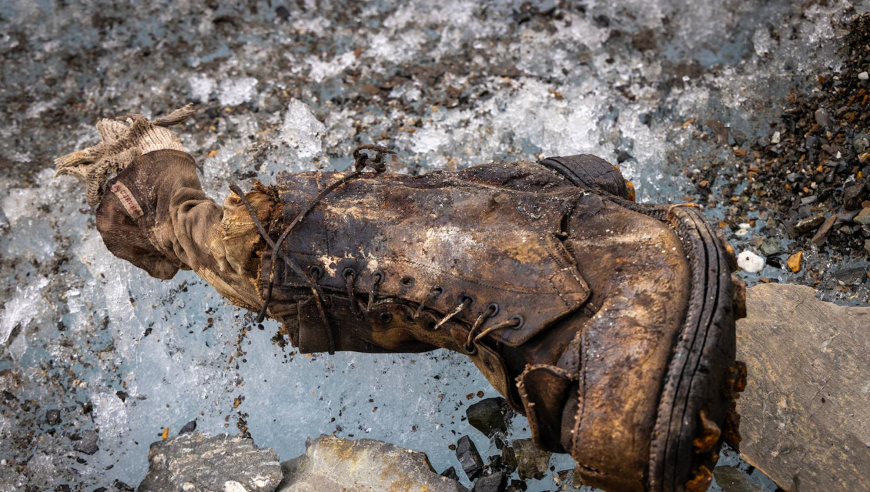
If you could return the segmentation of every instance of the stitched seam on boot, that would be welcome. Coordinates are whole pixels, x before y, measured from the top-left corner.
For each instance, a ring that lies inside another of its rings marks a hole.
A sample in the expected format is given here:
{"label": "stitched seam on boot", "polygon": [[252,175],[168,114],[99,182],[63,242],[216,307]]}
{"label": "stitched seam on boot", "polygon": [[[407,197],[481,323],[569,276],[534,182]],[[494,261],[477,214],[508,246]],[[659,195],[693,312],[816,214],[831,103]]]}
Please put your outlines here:
{"label": "stitched seam on boot", "polygon": [[587,334],[588,330],[585,325],[578,335],[581,337],[580,348],[581,349],[580,360],[581,367],[578,376],[578,398],[580,399],[576,418],[574,428],[572,432],[572,445],[571,454],[576,460],[577,444],[578,440],[583,418],[585,413],[585,404],[587,399],[586,392],[587,394],[586,380],[588,363],[589,345]]}

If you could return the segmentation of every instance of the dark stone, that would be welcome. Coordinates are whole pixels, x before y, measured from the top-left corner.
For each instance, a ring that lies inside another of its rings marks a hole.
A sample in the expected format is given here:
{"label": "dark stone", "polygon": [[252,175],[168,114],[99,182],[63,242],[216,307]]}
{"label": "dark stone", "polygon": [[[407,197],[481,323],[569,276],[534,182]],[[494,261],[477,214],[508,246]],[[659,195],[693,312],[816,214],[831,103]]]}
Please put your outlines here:
{"label": "dark stone", "polygon": [[137,490],[141,492],[160,492],[170,490],[184,490],[183,484],[189,482],[196,486],[196,490],[226,490],[226,482],[236,482],[250,492],[273,492],[282,479],[282,471],[276,452],[272,449],[256,447],[251,439],[226,435],[210,436],[200,432],[192,432],[166,440],[152,443],[148,453],[149,470]]}
{"label": "dark stone", "polygon": [[856,285],[862,283],[868,279],[868,274],[864,267],[854,267],[852,268],[845,268],[833,273],[832,277],[841,282],[848,285]]}
{"label": "dark stone", "polygon": [[284,21],[288,21],[290,17],[290,13],[288,9],[284,6],[279,6],[275,9],[276,15],[280,20]]}
{"label": "dark stone", "polygon": [[499,397],[484,399],[468,407],[466,414],[470,425],[474,427],[488,437],[492,437],[497,431],[503,433],[507,431],[512,413],[504,398]]}
{"label": "dark stone", "polygon": [[517,459],[514,450],[509,446],[505,446],[502,450],[502,460],[505,466],[515,469],[517,468]]}
{"label": "dark stone", "polygon": [[511,441],[516,456],[517,468],[520,479],[526,479],[530,478],[541,479],[547,471],[549,466],[549,460],[552,454],[551,452],[541,450],[534,446],[531,439],[521,439]]}
{"label": "dark stone", "polygon": [[846,162],[842,161],[841,162],[840,161],[835,169],[835,173],[839,175],[841,175],[846,174],[850,169],[850,167]]}
{"label": "dark stone", "polygon": [[61,411],[57,409],[47,410],[45,417],[46,422],[48,425],[55,426],[61,422],[60,412]]}
{"label": "dark stone", "polygon": [[483,468],[484,464],[474,444],[468,436],[462,436],[457,443],[455,452],[456,456],[466,475],[470,480],[474,480],[479,475]]}
{"label": "dark stone", "polygon": [[870,199],[870,189],[868,189],[870,180],[850,186],[844,189],[843,200],[844,206],[847,211],[862,209],[861,204],[864,200]]}
{"label": "dark stone", "polygon": [[506,490],[508,477],[507,472],[499,471],[486,476],[482,477],[475,481],[472,492],[503,492]]}
{"label": "dark stone", "polygon": [[70,488],[68,484],[61,484],[63,485],[59,485],[55,486],[55,492],[70,492]]}
{"label": "dark stone", "polygon": [[75,451],[88,455],[94,455],[99,449],[98,445],[99,435],[93,430],[88,430],[83,432],[81,438],[74,446]]}
{"label": "dark stone", "polygon": [[781,254],[784,250],[781,245],[779,240],[775,238],[769,237],[764,239],[759,247],[760,252],[766,257]]}
{"label": "dark stone", "polygon": [[825,128],[831,125],[831,121],[830,117],[824,109],[820,108],[814,113],[816,123],[821,127]]}
{"label": "dark stone", "polygon": [[105,487],[100,487],[98,488],[93,490],[92,492],[107,492],[108,489]]}
{"label": "dark stone", "polygon": [[129,396],[127,392],[123,391],[118,391],[117,390],[116,395],[122,402],[126,402],[126,400],[128,397]]}
{"label": "dark stone", "polygon": [[190,433],[196,430],[196,419],[194,419],[183,426],[179,432],[179,435],[183,434]]}
{"label": "dark stone", "polygon": [[633,157],[631,154],[624,150],[620,150],[617,155],[617,162],[621,164],[622,163],[628,160],[633,159]]}
{"label": "dark stone", "polygon": [[134,488],[121,481],[116,479],[113,483],[114,488],[119,491],[124,492],[134,492]]}
{"label": "dark stone", "polygon": [[440,473],[441,476],[454,480],[459,480],[459,478],[456,472],[455,467],[450,467]]}
{"label": "dark stone", "polygon": [[488,468],[493,471],[507,471],[510,475],[515,469],[515,467],[510,466],[505,463],[503,458],[499,455],[488,456]]}

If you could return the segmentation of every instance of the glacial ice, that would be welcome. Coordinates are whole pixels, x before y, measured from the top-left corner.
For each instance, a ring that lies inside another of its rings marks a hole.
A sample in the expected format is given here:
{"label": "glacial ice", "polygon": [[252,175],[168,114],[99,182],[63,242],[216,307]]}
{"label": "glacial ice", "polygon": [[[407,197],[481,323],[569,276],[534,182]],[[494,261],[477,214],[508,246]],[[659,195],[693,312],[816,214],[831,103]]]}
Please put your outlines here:
{"label": "glacial ice", "polygon": [[[22,475],[0,465],[0,490],[21,490],[26,482],[45,488],[75,480],[89,490],[117,479],[134,486],[146,472],[148,446],[168,427],[172,435],[194,417],[204,433],[249,431],[258,445],[274,447],[283,460],[303,453],[305,438],[323,433],[380,439],[427,453],[437,471],[457,464],[448,446],[467,433],[486,457],[498,451],[463,419],[468,403],[497,394],[463,356],[442,351],[425,354],[304,356],[270,342],[278,327],[268,321],[260,331],[249,313],[228,304],[190,271],[162,283],[106,252],[83,198],[83,188],[70,178],[52,178],[52,157],[96,142],[95,118],[134,111],[156,115],[190,101],[220,109],[209,117],[215,129],[190,123],[178,128],[186,148],[198,158],[207,195],[221,201],[229,183],[253,176],[270,184],[281,170],[345,169],[351,149],[361,143],[386,142],[399,153],[389,170],[407,172],[459,168],[496,159],[538,159],[547,155],[589,152],[616,163],[637,188],[640,201],[680,201],[681,172],[717,157],[693,140],[694,120],[718,119],[749,134],[775,116],[790,87],[827,65],[835,65],[836,22],[852,4],[843,0],[802,7],[790,1],[586,1],[582,8],[559,7],[562,17],[510,27],[521,1],[479,5],[472,1],[412,2],[396,7],[379,2],[357,13],[366,26],[335,15],[344,5],[293,7],[291,24],[276,21],[273,5],[258,1],[256,12],[226,5],[209,12],[188,1],[119,6],[111,2],[76,3],[64,9],[28,0],[13,0],[3,14],[0,52],[20,49],[14,26],[27,26],[28,59],[22,69],[5,74],[4,90],[38,100],[0,127],[0,158],[13,163],[29,163],[34,175],[0,172],[0,256],[2,260],[0,334],[0,388],[40,406],[30,414],[0,415],[0,437],[5,443],[19,430],[40,429]],[[80,464],[70,452],[69,434],[99,428],[99,451]],[[52,437],[39,422],[47,408],[61,408],[65,430]],[[398,79],[365,104],[355,106],[360,84]],[[47,123],[69,100],[87,109],[55,125]],[[639,33],[655,37],[654,47],[642,52],[631,47]],[[84,58],[82,74],[68,73],[67,53]],[[557,455],[551,463],[557,471],[573,467],[570,458]],[[529,436],[523,417],[514,421],[513,437]],[[26,457],[7,447],[0,458],[21,463]],[[529,490],[554,489],[551,475]],[[105,27],[90,26],[99,15],[112,19]],[[770,31],[782,28],[795,34],[770,38]],[[245,32],[227,35],[226,24]],[[240,105],[250,111],[223,111]],[[381,131],[394,136],[381,142]]]}

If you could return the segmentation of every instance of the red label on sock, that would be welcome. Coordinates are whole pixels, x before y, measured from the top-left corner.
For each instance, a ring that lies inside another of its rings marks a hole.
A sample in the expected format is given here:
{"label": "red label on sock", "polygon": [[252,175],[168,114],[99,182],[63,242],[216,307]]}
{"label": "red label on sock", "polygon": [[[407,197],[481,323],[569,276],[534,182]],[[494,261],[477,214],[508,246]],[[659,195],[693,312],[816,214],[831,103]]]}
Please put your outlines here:
{"label": "red label on sock", "polygon": [[133,196],[129,189],[124,184],[117,182],[111,186],[111,190],[118,198],[129,216],[135,220],[142,216],[144,213],[137,200]]}

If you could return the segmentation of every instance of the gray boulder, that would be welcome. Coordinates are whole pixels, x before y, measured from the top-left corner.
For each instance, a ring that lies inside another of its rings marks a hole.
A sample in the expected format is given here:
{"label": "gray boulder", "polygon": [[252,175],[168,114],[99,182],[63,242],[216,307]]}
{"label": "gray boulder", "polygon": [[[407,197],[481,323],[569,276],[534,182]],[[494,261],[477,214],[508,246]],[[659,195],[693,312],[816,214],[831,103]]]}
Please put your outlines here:
{"label": "gray boulder", "polygon": [[870,308],[841,306],[817,300],[815,290],[806,286],[781,284],[761,284],[747,291],[747,318],[737,322],[737,359],[747,363],[748,374],[746,390],[737,401],[737,410],[741,416],[740,431],[743,437],[739,450],[744,460],[760,469],[786,491],[847,491],[870,490],[870,343]]}
{"label": "gray boulder", "polygon": [[367,439],[350,440],[324,435],[317,439],[308,441],[306,454],[281,464],[285,477],[278,487],[278,492],[342,492],[351,490],[357,492],[379,492],[393,490],[426,490],[432,492],[467,492],[466,488],[457,481],[438,475],[432,467],[425,453],[408,450],[389,443]]}
{"label": "gray boulder", "polygon": [[276,452],[272,449],[261,449],[256,447],[252,439],[224,435],[210,436],[201,432],[192,432],[180,435],[172,439],[152,443],[149,452],[149,471],[138,488],[138,492],[163,492],[168,491],[199,492],[273,492],[281,481],[282,471]]}

